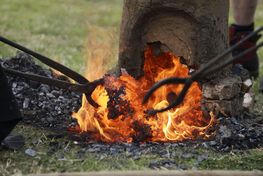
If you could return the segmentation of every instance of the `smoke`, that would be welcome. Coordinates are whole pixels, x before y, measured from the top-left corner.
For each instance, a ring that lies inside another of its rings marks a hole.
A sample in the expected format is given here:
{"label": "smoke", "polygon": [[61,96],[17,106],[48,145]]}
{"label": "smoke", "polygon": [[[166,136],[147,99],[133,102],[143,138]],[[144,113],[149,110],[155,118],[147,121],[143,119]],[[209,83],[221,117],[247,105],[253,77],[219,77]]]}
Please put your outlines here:
{"label": "smoke", "polygon": [[118,37],[117,30],[114,28],[93,27],[88,30],[88,36],[86,44],[87,47],[86,54],[87,61],[86,70],[85,74],[87,79],[91,80],[91,81],[102,77],[106,72],[114,66],[115,66],[117,62],[118,48]]}

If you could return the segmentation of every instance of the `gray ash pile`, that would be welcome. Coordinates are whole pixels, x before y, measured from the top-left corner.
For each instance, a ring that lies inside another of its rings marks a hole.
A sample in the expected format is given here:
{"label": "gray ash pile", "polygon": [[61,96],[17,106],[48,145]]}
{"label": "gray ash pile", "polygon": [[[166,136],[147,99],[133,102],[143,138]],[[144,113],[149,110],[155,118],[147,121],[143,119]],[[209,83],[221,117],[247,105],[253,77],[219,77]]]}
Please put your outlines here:
{"label": "gray ash pile", "polygon": [[[12,88],[14,94],[18,103],[19,107],[24,118],[22,122],[29,124],[33,124],[36,126],[41,127],[62,128],[66,128],[72,123],[74,123],[74,119],[71,117],[71,113],[79,108],[81,104],[81,95],[73,92],[63,90],[58,88],[32,81],[19,77],[7,74],[9,82]],[[44,68],[36,64],[31,56],[21,52],[17,52],[17,56],[5,59],[0,59],[0,62],[4,67],[14,69],[23,72],[28,73],[32,73],[46,77],[69,81],[66,77],[59,75],[55,74],[52,70]]]}
{"label": "gray ash pile", "polygon": [[[137,153],[143,153],[151,148],[154,148],[153,152],[163,152],[163,146],[179,147],[177,146],[194,148],[198,147],[207,148],[223,152],[228,152],[234,149],[242,150],[262,146],[263,142],[263,117],[248,114],[241,118],[227,117],[217,117],[218,122],[214,129],[215,129],[215,133],[214,138],[208,141],[200,140],[192,140],[174,143],[165,143],[141,142],[140,135],[136,137],[138,142],[132,144],[118,143],[113,144],[99,143],[91,138],[89,134],[85,133],[80,134],[72,132],[68,134],[69,139],[76,141],[79,144],[83,144],[83,148],[96,153],[111,155],[113,151],[123,150],[126,151],[131,150]],[[16,76],[8,75],[9,82],[11,86],[24,118],[23,122],[34,126],[61,129],[66,129],[70,126],[75,125],[76,121],[71,117],[71,113],[78,110],[81,104],[81,94],[79,94],[24,79]],[[5,67],[29,73],[33,73],[47,77],[61,79],[65,81],[67,78],[63,76],[54,74],[51,70],[43,68],[35,63],[31,57],[23,53],[19,53],[14,57],[0,60],[0,63],[4,65]],[[112,150],[103,150],[110,147]],[[115,117],[114,113],[111,117]]]}

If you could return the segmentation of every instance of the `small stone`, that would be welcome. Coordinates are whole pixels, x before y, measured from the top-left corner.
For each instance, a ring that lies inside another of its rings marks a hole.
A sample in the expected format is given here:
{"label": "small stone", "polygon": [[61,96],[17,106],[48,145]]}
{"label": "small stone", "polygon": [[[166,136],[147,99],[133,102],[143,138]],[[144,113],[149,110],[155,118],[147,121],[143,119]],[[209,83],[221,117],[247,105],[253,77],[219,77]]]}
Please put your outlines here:
{"label": "small stone", "polygon": [[50,123],[52,123],[54,120],[54,118],[52,117],[48,117],[46,120]]}
{"label": "small stone", "polygon": [[226,125],[222,125],[221,127],[220,125],[219,132],[219,133],[217,137],[220,138],[220,143],[223,144],[231,144],[233,142],[231,138],[232,136],[231,128],[230,130]]}
{"label": "small stone", "polygon": [[232,134],[231,131],[227,126],[223,125],[221,127],[220,125],[219,131],[222,135],[222,137],[226,137],[227,138],[231,137]]}
{"label": "small stone", "polygon": [[211,146],[215,146],[216,145],[216,141],[210,141],[209,144]]}
{"label": "small stone", "polygon": [[101,151],[100,148],[90,148],[86,151],[92,153],[100,152]]}
{"label": "small stone", "polygon": [[252,87],[253,83],[251,79],[246,79],[242,84],[242,91],[244,92],[248,92],[251,87]]}
{"label": "small stone", "polygon": [[201,162],[207,159],[208,157],[205,153],[204,155],[200,155],[197,157],[197,161],[200,162]]}
{"label": "small stone", "polygon": [[17,86],[17,82],[13,82],[12,84],[12,88],[16,88]]}
{"label": "small stone", "polygon": [[30,148],[29,148],[25,150],[25,154],[27,154],[27,155],[32,157],[36,156],[36,151]]}
{"label": "small stone", "polygon": [[25,98],[23,103],[23,107],[24,109],[28,108],[30,100],[28,99],[30,98]]}
{"label": "small stone", "polygon": [[243,134],[239,134],[237,135],[239,139],[245,139],[245,136]]}
{"label": "small stone", "polygon": [[49,98],[57,98],[51,93],[46,93],[46,96]]}
{"label": "small stone", "polygon": [[52,94],[56,97],[59,97],[60,93],[61,95],[60,91],[54,90],[52,90],[51,93]]}
{"label": "small stone", "polygon": [[253,98],[253,95],[250,93],[245,93],[242,106],[246,108],[249,108],[253,106],[253,100],[254,102]]}
{"label": "small stone", "polygon": [[39,88],[39,91],[45,93],[49,93],[50,91],[50,86],[42,84]]}
{"label": "small stone", "polygon": [[140,158],[140,156],[138,155],[136,155],[132,157],[134,161],[135,160],[139,160]]}
{"label": "small stone", "polygon": [[240,93],[241,89],[241,79],[238,77],[225,77],[227,78],[215,80],[214,82],[208,82],[203,84],[202,87],[203,96],[208,99],[213,100],[230,100],[237,96]]}
{"label": "small stone", "polygon": [[191,68],[189,71],[189,75],[193,75],[191,74],[195,73],[196,70]]}

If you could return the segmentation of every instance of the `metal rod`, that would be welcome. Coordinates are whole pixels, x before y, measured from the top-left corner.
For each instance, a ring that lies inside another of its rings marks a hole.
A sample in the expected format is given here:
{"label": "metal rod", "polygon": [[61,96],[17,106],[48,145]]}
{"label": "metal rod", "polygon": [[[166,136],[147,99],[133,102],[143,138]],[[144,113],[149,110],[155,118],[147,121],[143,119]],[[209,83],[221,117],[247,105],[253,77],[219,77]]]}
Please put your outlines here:
{"label": "metal rod", "polygon": [[49,78],[42,76],[34,74],[25,73],[20,71],[18,71],[11,69],[6,68],[2,66],[3,69],[5,73],[7,73],[21,77],[38,82],[52,86],[53,86],[67,90],[83,93],[83,90],[86,88],[85,85],[79,84],[75,84],[60,80],[56,79]]}
{"label": "metal rod", "polygon": [[[184,86],[182,90],[175,100],[176,101],[174,101],[166,107],[162,109],[152,110],[149,112],[153,115],[157,113],[166,111],[173,108],[177,106],[181,103],[183,102],[185,96],[191,85],[195,80],[192,79],[192,77],[189,77],[186,81]],[[210,70],[209,69],[207,73],[206,71],[206,75],[212,73],[214,73],[223,67],[231,63],[235,60],[241,58],[239,57],[243,57],[246,54],[263,46],[263,42],[260,43],[260,44],[248,49],[236,56],[228,60],[222,64],[215,67]],[[175,81],[174,84],[178,84],[177,80],[173,80]],[[155,87],[153,88],[157,89],[160,87]],[[173,82],[171,81],[168,83],[170,84]],[[165,80],[162,81],[165,82]]]}
{"label": "metal rod", "polygon": [[87,83],[88,81],[87,79],[78,73],[59,63],[54,61],[51,59],[38,53],[27,48],[16,43],[5,38],[1,36],[0,37],[0,41],[1,41],[6,44],[11,46],[24,52],[36,58],[40,61],[49,66],[59,71],[65,75],[80,83]]}
{"label": "metal rod", "polygon": [[145,104],[152,94],[158,89],[162,86],[168,84],[185,84],[187,79],[185,78],[180,78],[172,77],[170,78],[164,79],[160,81],[153,85],[149,91],[147,92],[143,99],[142,103]]}
{"label": "metal rod", "polygon": [[157,109],[149,110],[148,113],[149,115],[153,115],[159,112],[163,112],[172,108],[179,105],[183,100],[188,90],[193,82],[198,80],[208,75],[208,74],[215,73],[215,72],[243,56],[250,52],[254,51],[263,46],[263,42],[257,45],[246,50],[234,57],[230,57],[230,59],[226,59],[223,63],[219,63],[219,65],[215,65],[218,61],[229,54],[238,47],[253,36],[263,30],[263,27],[260,27],[260,28],[250,34],[228,49],[221,54],[215,57],[211,60],[205,65],[198,70],[191,76],[187,78],[173,78],[175,77],[165,79],[158,82],[154,85],[152,87],[147,93],[144,98],[142,104],[146,103],[150,97],[157,89],[166,84],[185,84],[182,90],[174,102],[173,102],[166,107],[162,109]]}
{"label": "metal rod", "polygon": [[229,58],[231,59],[226,59],[225,62],[221,63],[220,63],[217,65],[216,65],[213,67],[207,70],[203,73],[203,76],[210,75],[208,74],[214,73],[226,66],[232,63],[236,60],[251,52],[256,50],[263,46],[263,42],[260,42],[259,44],[244,51],[236,56]]}
{"label": "metal rod", "polygon": [[100,106],[92,99],[91,95],[92,93],[98,85],[103,84],[103,79],[95,80],[95,81],[83,84],[75,84],[59,80],[55,79],[53,79],[38,75],[34,74],[25,73],[11,69],[6,68],[2,66],[4,72],[21,77],[38,82],[49,85],[64,89],[65,90],[67,90],[75,92],[84,93],[88,102],[94,107],[97,108]]}
{"label": "metal rod", "polygon": [[214,64],[224,57],[231,53],[231,52],[239,47],[239,46],[252,37],[263,30],[263,26],[259,28],[253,32],[252,32],[248,35],[232,46],[226,50],[221,54],[220,54],[212,59],[206,64],[198,70],[191,76],[193,80],[197,80],[195,79],[197,78],[201,75],[208,69],[210,69],[213,65]]}

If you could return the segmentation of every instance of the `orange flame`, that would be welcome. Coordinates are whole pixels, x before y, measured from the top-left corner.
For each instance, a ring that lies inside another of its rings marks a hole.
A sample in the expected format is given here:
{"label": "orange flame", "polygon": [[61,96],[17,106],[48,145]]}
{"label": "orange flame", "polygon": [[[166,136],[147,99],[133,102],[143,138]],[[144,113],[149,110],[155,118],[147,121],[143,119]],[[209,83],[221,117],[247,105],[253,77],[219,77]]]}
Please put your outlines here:
{"label": "orange flame", "polygon": [[153,84],[162,79],[169,77],[187,77],[189,72],[188,67],[180,63],[179,58],[169,52],[165,53],[158,57],[154,56],[151,49],[147,48],[145,52],[144,76],[137,80],[124,71],[120,77],[109,76],[105,76],[105,84],[96,88],[91,97],[101,106],[96,109],[88,103],[84,94],[82,100],[82,106],[77,113],[73,113],[73,117],[77,119],[81,132],[87,132],[92,135],[92,139],[107,142],[111,142],[156,141],[180,141],[188,139],[196,139],[201,138],[206,139],[210,137],[209,130],[215,123],[215,117],[211,114],[210,118],[205,118],[201,110],[201,99],[202,93],[198,83],[194,83],[190,88],[182,104],[171,110],[153,116],[149,116],[144,112],[148,109],[159,109],[165,107],[169,104],[169,95],[176,96],[181,90],[183,85],[164,86],[157,91],[150,99],[146,105],[141,104],[143,97],[147,91]]}

